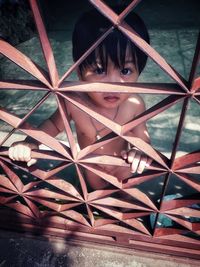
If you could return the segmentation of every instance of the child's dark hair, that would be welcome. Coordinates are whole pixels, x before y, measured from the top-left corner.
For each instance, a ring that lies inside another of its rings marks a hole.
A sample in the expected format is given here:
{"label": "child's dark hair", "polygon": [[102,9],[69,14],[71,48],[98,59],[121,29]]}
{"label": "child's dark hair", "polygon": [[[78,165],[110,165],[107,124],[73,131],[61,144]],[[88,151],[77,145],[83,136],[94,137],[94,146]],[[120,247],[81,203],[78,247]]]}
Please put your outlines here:
{"label": "child's dark hair", "polygon": [[[119,30],[115,27],[113,30],[93,52],[79,65],[79,69],[81,73],[86,66],[96,65],[97,55],[99,58],[102,66],[106,71],[107,67],[107,61],[109,56],[112,61],[117,67],[123,67],[125,63],[126,49],[129,45],[130,46],[133,62],[138,68],[140,74],[144,68],[146,64],[147,58],[146,54],[142,51]],[[93,9],[82,15],[76,23],[74,29],[72,38],[73,54],[73,58],[76,62],[90,47],[104,32],[112,26],[112,23],[97,10]],[[149,43],[149,35],[146,27],[142,19],[134,12],[130,12],[125,18],[125,22],[142,38]],[[118,14],[122,12],[124,8],[116,7],[112,9]]]}

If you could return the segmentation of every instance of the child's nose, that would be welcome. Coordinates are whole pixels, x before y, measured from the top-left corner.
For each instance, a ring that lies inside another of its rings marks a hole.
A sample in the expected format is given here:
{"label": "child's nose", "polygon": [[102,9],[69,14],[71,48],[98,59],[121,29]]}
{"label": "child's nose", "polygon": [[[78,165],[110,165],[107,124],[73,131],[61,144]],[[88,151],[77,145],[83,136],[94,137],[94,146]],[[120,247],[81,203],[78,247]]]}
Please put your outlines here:
{"label": "child's nose", "polygon": [[107,82],[123,82],[123,80],[119,74],[120,73],[118,73],[112,72],[114,73],[109,73],[111,74],[107,75]]}

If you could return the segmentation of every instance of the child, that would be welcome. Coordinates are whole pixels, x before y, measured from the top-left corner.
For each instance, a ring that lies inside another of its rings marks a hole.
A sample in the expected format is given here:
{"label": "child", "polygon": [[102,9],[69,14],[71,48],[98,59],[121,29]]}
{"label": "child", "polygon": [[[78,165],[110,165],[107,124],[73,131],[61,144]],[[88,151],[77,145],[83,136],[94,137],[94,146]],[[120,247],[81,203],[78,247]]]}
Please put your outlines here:
{"label": "child", "polygon": [[[136,82],[147,61],[147,56],[116,28],[113,30],[99,46],[78,66],[77,73],[80,81],[91,82]],[[77,100],[95,111],[120,124],[124,124],[128,122],[146,109],[143,101],[139,95],[123,93],[89,92],[87,93],[72,93]],[[102,165],[100,168],[121,180],[131,176],[131,173],[142,173],[146,167],[151,163],[151,159],[135,148],[130,149],[128,143],[122,138],[113,141],[95,151],[95,154],[105,154],[115,156],[120,156],[130,164],[130,168]],[[94,9],[82,15],[82,16],[77,22],[74,29],[72,41],[73,45],[73,58],[76,62],[80,57],[112,24],[102,15]],[[98,139],[108,134],[110,130],[100,123],[70,103],[66,101],[66,106],[70,119],[74,121],[76,128],[78,141],[81,148],[85,147],[92,144]],[[37,144],[24,141],[13,144],[9,150],[9,157],[13,160],[25,161],[29,167],[37,161],[31,158],[31,150],[38,148]],[[40,129],[55,137],[64,130],[64,126],[58,110],[51,117],[40,126]],[[143,22],[134,12],[128,14],[125,20],[143,39],[149,42],[149,38],[147,30]],[[96,175],[91,173],[86,172],[87,181],[93,189],[101,189],[106,187],[107,183]],[[141,124],[131,130],[130,135],[138,137],[149,143],[149,136],[145,124]],[[114,10],[118,13],[123,10],[116,8]]]}

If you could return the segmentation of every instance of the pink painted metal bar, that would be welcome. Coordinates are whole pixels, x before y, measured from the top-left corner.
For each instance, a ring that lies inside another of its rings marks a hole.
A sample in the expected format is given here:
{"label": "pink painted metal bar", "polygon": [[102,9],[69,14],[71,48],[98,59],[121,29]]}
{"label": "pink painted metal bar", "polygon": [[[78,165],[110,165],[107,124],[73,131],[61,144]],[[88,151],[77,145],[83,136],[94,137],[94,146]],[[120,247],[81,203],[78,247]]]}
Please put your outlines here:
{"label": "pink painted metal bar", "polygon": [[0,53],[1,53],[18,65],[22,68],[40,81],[49,88],[52,88],[49,82],[44,75],[44,71],[43,74],[34,63],[33,61],[18,50],[6,42],[2,40],[0,40]]}
{"label": "pink painted metal bar", "polygon": [[36,3],[36,0],[29,0],[30,4],[32,8],[33,13],[35,20],[35,21],[39,35],[41,44],[48,68],[48,69],[52,84],[53,87],[57,87],[59,79],[57,70],[53,53],[44,25],[41,17],[40,14],[38,7]]}
{"label": "pink painted metal bar", "polygon": [[93,82],[89,83],[85,82],[66,82],[66,81],[62,83],[62,87],[56,89],[56,91],[61,92],[66,92],[70,91],[74,92],[78,91],[79,92],[89,92],[93,91],[100,92],[114,92],[121,93],[119,92],[128,93],[154,94],[179,95],[186,95],[177,84],[161,83],[163,84],[155,83],[130,83],[106,83],[105,87],[105,83],[101,83]]}
{"label": "pink painted metal bar", "polygon": [[36,80],[31,81],[27,80],[15,80],[9,81],[9,80],[7,81],[0,81],[0,90],[15,90],[13,89],[20,90],[47,90],[49,89],[40,82]]}
{"label": "pink painted metal bar", "polygon": [[196,75],[197,68],[199,64],[200,58],[200,31],[198,37],[195,51],[193,60],[192,65],[192,67],[190,73],[189,80],[188,82],[190,87],[192,86],[195,78],[195,73]]}

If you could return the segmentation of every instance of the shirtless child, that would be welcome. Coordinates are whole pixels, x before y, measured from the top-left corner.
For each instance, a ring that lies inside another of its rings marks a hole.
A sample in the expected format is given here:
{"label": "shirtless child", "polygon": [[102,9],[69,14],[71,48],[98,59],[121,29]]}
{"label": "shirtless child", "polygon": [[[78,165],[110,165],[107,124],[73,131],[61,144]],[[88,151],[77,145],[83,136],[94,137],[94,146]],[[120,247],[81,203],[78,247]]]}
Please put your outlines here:
{"label": "shirtless child", "polygon": [[[106,37],[106,39],[78,66],[77,73],[80,81],[91,82],[122,82],[136,82],[139,76],[146,64],[147,56],[140,50],[124,35],[116,28]],[[145,110],[145,106],[141,97],[135,94],[119,93],[90,92],[86,93],[73,93],[77,100],[99,113],[117,123],[123,124],[128,122]],[[96,154],[104,154],[121,157],[130,164],[130,168],[111,166],[104,167],[100,166],[104,171],[109,173],[121,180],[128,177],[133,173],[142,173],[152,160],[137,149],[129,147],[128,143],[123,138],[119,138],[109,143],[104,147],[95,151]],[[112,25],[103,15],[94,9],[83,14],[77,22],[74,29],[72,41],[73,43],[73,58],[76,62],[84,52]],[[110,130],[100,123],[73,105],[66,101],[66,106],[70,119],[74,121],[76,128],[78,141],[81,149],[93,143],[98,139],[108,134]],[[29,167],[37,161],[31,157],[31,149],[38,149],[38,144],[25,141],[21,142],[17,142],[12,145],[9,150],[9,157],[13,160],[25,161]],[[63,122],[57,110],[53,115],[40,126],[40,129],[55,137],[64,130]],[[147,30],[142,20],[134,13],[130,12],[125,20],[143,39],[149,42],[149,38]],[[107,183],[96,175],[90,173],[86,173],[87,181],[93,189],[101,189],[106,187]],[[149,142],[149,136],[145,124],[143,123],[132,129],[129,135],[141,138],[146,142]],[[116,10],[117,13],[123,10]]]}

